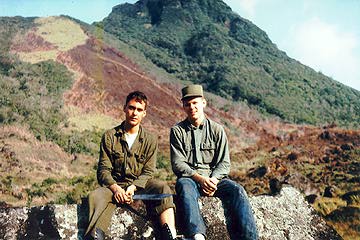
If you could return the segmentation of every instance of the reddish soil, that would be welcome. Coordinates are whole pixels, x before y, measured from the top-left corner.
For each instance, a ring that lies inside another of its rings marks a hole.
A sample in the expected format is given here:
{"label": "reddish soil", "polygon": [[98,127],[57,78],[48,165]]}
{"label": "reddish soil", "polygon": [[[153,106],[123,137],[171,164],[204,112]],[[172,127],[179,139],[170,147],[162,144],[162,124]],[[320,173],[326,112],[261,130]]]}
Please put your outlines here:
{"label": "reddish soil", "polygon": [[31,31],[26,34],[26,35],[20,42],[16,42],[12,44],[11,49],[11,51],[20,52],[27,52],[42,51],[46,51],[56,49],[56,46],[53,45],[45,40],[40,36],[36,35],[35,31]]}

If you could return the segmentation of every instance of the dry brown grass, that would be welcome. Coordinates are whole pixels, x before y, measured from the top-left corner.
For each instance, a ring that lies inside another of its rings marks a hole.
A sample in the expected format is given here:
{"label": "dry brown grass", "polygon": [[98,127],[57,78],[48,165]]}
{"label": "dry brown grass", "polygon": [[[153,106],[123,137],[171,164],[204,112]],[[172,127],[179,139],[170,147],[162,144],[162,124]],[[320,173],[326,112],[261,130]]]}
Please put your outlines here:
{"label": "dry brown grass", "polygon": [[[44,39],[48,43],[52,45],[55,49],[40,49],[32,51],[13,51],[21,60],[32,63],[36,63],[41,61],[52,60],[56,60],[56,59],[60,52],[64,52],[69,50],[79,45],[85,44],[88,38],[88,37],[84,32],[79,25],[72,21],[68,19],[61,17],[48,17],[44,18],[38,18],[34,20],[38,25],[37,29],[30,29],[29,33],[35,35],[40,39]],[[21,50],[21,43],[27,44],[26,39],[22,39],[28,35],[26,34],[18,34],[15,38],[13,44],[18,44]]]}
{"label": "dry brown grass", "polygon": [[16,159],[17,165],[15,166],[10,166],[12,172],[16,172],[26,177],[32,178],[36,181],[36,178],[42,178],[47,176],[51,177],[60,174],[68,177],[70,174],[66,162],[70,161],[70,155],[64,152],[60,147],[53,143],[49,142],[41,142],[34,138],[28,130],[20,127],[12,126],[3,126],[0,130],[0,135],[4,145],[11,149],[14,153],[14,159]]}
{"label": "dry brown grass", "polygon": [[1,183],[0,200],[15,206],[24,206],[29,201],[27,193],[27,189],[32,189],[34,184],[41,185],[44,180],[50,178],[59,181],[54,190],[47,192],[46,199],[42,196],[32,199],[32,204],[43,203],[56,199],[56,195],[64,191],[70,191],[71,186],[67,186],[66,180],[70,179],[74,177],[85,176],[91,173],[96,160],[92,157],[81,154],[77,155],[71,155],[67,153],[57,145],[51,142],[37,140],[28,129],[18,126],[2,126],[0,129],[0,145],[1,175],[0,179]]}
{"label": "dry brown grass", "polygon": [[34,21],[40,25],[37,30],[37,34],[38,34],[47,41],[53,44],[57,47],[59,51],[67,51],[79,45],[85,44],[88,37],[84,32],[79,25],[72,21],[68,19],[61,17],[49,17],[45,18],[39,18]]}
{"label": "dry brown grass", "polygon": [[43,61],[50,60],[56,60],[57,54],[58,56],[58,51],[56,50],[46,50],[48,51],[43,51],[25,52],[17,52],[16,55],[23,61],[28,62],[33,64],[36,63]]}
{"label": "dry brown grass", "polygon": [[313,205],[316,210],[324,216],[328,215],[329,214],[338,208],[347,206],[347,202],[339,198],[333,198],[323,197],[319,197]]}
{"label": "dry brown grass", "polygon": [[67,116],[69,116],[68,118],[69,126],[66,130],[75,130],[80,131],[97,129],[100,130],[104,130],[109,129],[119,124],[118,120],[115,119],[110,116],[106,115],[96,112],[90,112],[88,113],[83,111],[79,108],[72,105],[69,105],[65,107],[64,112],[65,110]]}

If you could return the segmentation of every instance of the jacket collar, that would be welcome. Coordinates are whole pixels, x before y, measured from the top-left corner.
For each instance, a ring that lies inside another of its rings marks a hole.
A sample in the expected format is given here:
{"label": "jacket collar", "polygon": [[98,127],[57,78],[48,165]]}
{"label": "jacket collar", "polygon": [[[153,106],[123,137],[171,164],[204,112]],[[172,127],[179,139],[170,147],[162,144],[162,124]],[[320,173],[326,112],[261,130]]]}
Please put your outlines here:
{"label": "jacket collar", "polygon": [[[116,130],[115,136],[120,137],[120,139],[124,140],[125,142],[125,132],[124,128],[125,122],[124,120],[121,124],[115,127],[115,132]],[[143,142],[144,136],[144,132],[142,127],[140,124],[138,135],[139,142]]]}
{"label": "jacket collar", "polygon": [[188,119],[187,117],[184,121],[186,130],[187,129],[188,130],[203,129],[204,127],[207,123],[208,120],[205,115],[204,118],[201,124],[197,127],[193,126],[191,122]]}

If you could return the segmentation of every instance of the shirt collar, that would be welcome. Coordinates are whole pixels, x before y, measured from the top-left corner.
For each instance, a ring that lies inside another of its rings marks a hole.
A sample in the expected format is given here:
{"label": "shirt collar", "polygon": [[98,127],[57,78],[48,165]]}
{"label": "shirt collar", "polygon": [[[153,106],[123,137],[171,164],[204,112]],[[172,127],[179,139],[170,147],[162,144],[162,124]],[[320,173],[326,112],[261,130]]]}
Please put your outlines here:
{"label": "shirt collar", "polygon": [[194,130],[198,129],[202,130],[207,121],[207,118],[204,116],[203,120],[199,126],[197,127],[193,125],[192,124],[188,119],[187,117],[186,119],[186,128],[189,130]]}
{"label": "shirt collar", "polygon": [[[120,138],[125,140],[125,132],[124,128],[125,124],[125,122],[124,120],[121,124],[116,127],[115,128],[116,132],[115,135],[120,137]],[[144,132],[141,125],[140,124],[138,135],[139,141],[142,142],[144,138]]]}

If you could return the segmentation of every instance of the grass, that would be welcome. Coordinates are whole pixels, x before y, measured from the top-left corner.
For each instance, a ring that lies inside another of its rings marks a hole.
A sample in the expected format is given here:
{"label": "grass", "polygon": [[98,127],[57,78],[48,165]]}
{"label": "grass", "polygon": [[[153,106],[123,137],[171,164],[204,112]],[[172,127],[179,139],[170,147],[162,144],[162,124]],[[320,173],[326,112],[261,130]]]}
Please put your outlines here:
{"label": "grass", "polygon": [[[49,17],[45,18],[39,18],[35,19],[35,23],[38,24],[35,34],[42,37],[46,41],[54,45],[58,49],[53,50],[26,52],[17,52],[18,57],[23,61],[33,63],[37,63],[42,61],[51,60],[56,60],[59,51],[67,51],[79,45],[85,44],[88,37],[84,32],[79,25],[72,21],[68,19],[61,17]],[[16,40],[21,41],[20,38]]]}
{"label": "grass", "polygon": [[31,63],[37,63],[42,61],[51,60],[56,60],[56,59],[58,52],[57,50],[49,50],[47,51],[26,52],[17,52],[18,57],[23,61]]}
{"label": "grass", "polygon": [[37,33],[47,41],[57,46],[59,51],[66,51],[71,49],[79,45],[85,44],[88,37],[81,28],[80,25],[76,24],[75,22],[65,18],[61,17],[49,17],[45,18],[39,18],[34,21],[39,24],[38,28]]}
{"label": "grass", "polygon": [[327,216],[326,215],[325,219],[329,225],[333,227],[342,237],[345,240],[352,240],[359,239],[360,233],[360,208],[351,207],[347,206],[348,207],[341,207],[338,209],[334,211]]}
{"label": "grass", "polygon": [[98,130],[104,130],[109,129],[119,124],[118,120],[115,119],[107,115],[106,115],[99,113],[94,112],[86,113],[82,112],[81,109],[78,108],[74,106],[66,106],[64,111],[65,111],[68,116],[67,123],[69,126],[67,130],[74,130],[82,132],[82,131],[89,130],[97,129]]}
{"label": "grass", "polygon": [[[63,199],[68,199],[70,202],[77,201],[86,195],[96,184],[94,165],[96,164],[96,158],[78,153],[71,155],[52,142],[39,141],[25,128],[13,126],[4,126],[0,128],[0,157],[2,165],[0,177],[0,186],[2,194],[0,194],[0,200],[16,206],[35,205],[41,205],[48,202],[65,203]],[[68,194],[72,196],[64,197]]]}
{"label": "grass", "polygon": [[338,208],[347,206],[347,202],[339,198],[332,198],[324,197],[320,197],[314,202],[313,206],[317,212],[318,212],[324,216],[328,215],[329,214]]}

